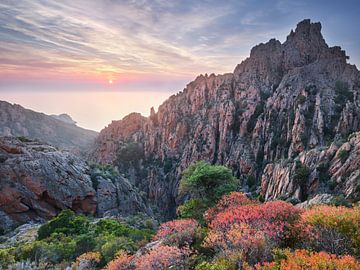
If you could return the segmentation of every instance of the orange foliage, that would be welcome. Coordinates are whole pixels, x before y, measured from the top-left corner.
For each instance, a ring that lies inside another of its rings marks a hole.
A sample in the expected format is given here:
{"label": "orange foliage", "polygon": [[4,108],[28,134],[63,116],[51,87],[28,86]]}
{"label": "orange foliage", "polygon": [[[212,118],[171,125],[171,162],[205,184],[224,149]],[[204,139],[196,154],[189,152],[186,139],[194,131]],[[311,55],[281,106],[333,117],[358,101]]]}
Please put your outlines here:
{"label": "orange foliage", "polygon": [[[255,268],[257,270],[316,270],[320,269],[329,270],[360,270],[360,264],[355,258],[351,256],[347,256],[339,257],[335,255],[324,252],[315,253],[304,250],[297,250],[294,252],[285,252],[286,259],[282,259],[276,263],[274,262],[256,265]],[[248,269],[254,269],[252,268],[245,268]]]}
{"label": "orange foliage", "polygon": [[129,265],[133,259],[135,257],[130,255],[129,255],[124,251],[119,251],[115,259],[109,262],[105,269],[108,270],[125,270],[129,269]]}

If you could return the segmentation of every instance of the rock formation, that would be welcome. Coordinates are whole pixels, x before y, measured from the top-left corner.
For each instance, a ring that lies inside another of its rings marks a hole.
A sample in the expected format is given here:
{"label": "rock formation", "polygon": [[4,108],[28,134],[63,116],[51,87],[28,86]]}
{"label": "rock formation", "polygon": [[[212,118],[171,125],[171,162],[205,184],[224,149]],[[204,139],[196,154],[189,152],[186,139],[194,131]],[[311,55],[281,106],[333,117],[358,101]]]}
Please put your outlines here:
{"label": "rock formation", "polygon": [[[308,20],[303,20],[289,35],[284,43],[273,39],[266,43],[257,45],[252,49],[249,57],[236,67],[233,73],[221,75],[200,75],[181,92],[172,96],[161,105],[156,113],[152,108],[150,117],[145,118],[137,114],[132,114],[120,121],[115,121],[102,131],[97,139],[91,156],[95,161],[115,164],[135,186],[147,194],[148,199],[163,212],[173,216],[177,200],[177,190],[181,172],[191,163],[198,160],[205,160],[212,163],[224,164],[233,169],[234,174],[242,180],[242,188],[260,192],[268,199],[274,199],[283,196],[303,201],[322,190],[343,193],[350,199],[354,198],[359,183],[358,168],[357,134],[347,144],[350,162],[341,163],[333,149],[352,133],[360,130],[360,74],[356,67],[347,63],[348,57],[340,47],[329,47],[322,36],[320,23],[312,23]],[[335,186],[331,188],[316,180],[317,165],[326,160],[330,168],[326,172],[324,183],[333,182]],[[297,182],[293,180],[299,168],[305,170],[305,176],[297,177]],[[247,179],[257,179],[256,183]],[[309,167],[309,173],[304,167]]]}
{"label": "rock formation", "polygon": [[60,151],[51,146],[27,139],[10,137],[0,137],[0,229],[6,231],[18,225],[31,221],[41,221],[55,216],[63,209],[69,208],[79,213],[103,216],[108,214],[113,215],[126,215],[141,212],[151,214],[144,202],[143,198],[138,194],[136,189],[124,178],[115,171],[87,165],[85,161],[66,151]]}
{"label": "rock formation", "polygon": [[0,101],[0,136],[10,136],[25,137],[38,140],[66,150],[71,150],[72,152],[79,153],[86,152],[94,140],[97,135],[97,132],[81,128],[76,126],[74,121],[69,116],[64,114],[57,116],[51,116],[36,112],[26,109],[19,105],[13,105],[4,101]]}

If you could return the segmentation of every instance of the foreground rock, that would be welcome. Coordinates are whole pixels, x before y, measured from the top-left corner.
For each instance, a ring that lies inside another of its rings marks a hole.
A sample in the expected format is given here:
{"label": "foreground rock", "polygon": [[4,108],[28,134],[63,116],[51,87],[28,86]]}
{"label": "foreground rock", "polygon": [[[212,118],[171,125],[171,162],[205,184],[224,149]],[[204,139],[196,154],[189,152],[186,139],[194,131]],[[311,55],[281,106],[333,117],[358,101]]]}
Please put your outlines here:
{"label": "foreground rock", "polygon": [[[308,162],[305,158],[300,158],[303,152],[319,149],[334,142],[346,139],[350,133],[360,131],[360,74],[356,67],[347,63],[348,57],[340,47],[329,47],[322,36],[320,23],[312,23],[307,19],[297,25],[296,30],[291,32],[283,44],[274,39],[266,43],[257,45],[252,49],[249,57],[236,67],[233,73],[221,75],[200,76],[186,86],[185,90],[172,96],[160,106],[157,112],[152,108],[150,117],[145,118],[137,114],[132,114],[120,121],[115,121],[102,131],[96,141],[92,158],[99,162],[116,164],[139,189],[146,193],[150,201],[169,216],[173,215],[177,201],[177,190],[181,172],[191,163],[198,160],[205,160],[211,163],[224,164],[232,168],[235,175],[241,179],[243,188],[255,191],[261,186],[261,179],[268,178],[269,170],[276,171],[278,161],[287,159]],[[270,173],[273,184],[263,184],[263,192],[269,200],[285,193],[301,201],[306,199],[309,194],[316,193],[320,189],[306,188],[297,189],[297,184],[289,180],[293,177],[291,169],[289,177],[283,177],[281,173]],[[329,173],[329,180],[336,178],[334,192],[345,192],[346,196],[352,197],[354,184],[347,187],[339,180],[352,170],[357,163],[353,158],[345,168],[334,158]],[[287,186],[291,192],[277,191]],[[267,163],[273,163],[274,168],[266,167]],[[358,180],[346,180],[346,183],[351,183]]]}
{"label": "foreground rock", "polygon": [[141,212],[149,212],[141,197],[133,187],[126,179],[115,173],[111,175],[107,173],[99,174],[96,168],[92,168],[84,161],[68,152],[58,150],[53,147],[38,142],[10,137],[1,137],[0,142],[0,229],[4,231],[30,221],[42,221],[56,215],[63,209],[69,208],[79,213],[90,215],[126,215]]}

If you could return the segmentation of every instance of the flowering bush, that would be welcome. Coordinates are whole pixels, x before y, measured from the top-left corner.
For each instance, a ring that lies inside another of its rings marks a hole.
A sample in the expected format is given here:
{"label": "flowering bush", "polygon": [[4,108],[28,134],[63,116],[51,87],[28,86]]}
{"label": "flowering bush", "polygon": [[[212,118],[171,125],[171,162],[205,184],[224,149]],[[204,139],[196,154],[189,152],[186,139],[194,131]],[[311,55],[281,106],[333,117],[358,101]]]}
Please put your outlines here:
{"label": "flowering bush", "polygon": [[167,222],[162,224],[159,228],[157,233],[154,238],[154,240],[163,240],[165,245],[169,245],[182,246],[189,245],[193,243],[196,237],[197,232],[199,228],[199,225],[197,221],[193,219],[184,219],[180,220],[176,220]]}
{"label": "flowering bush", "polygon": [[307,237],[309,232],[301,219],[302,210],[298,209],[288,203],[279,201],[269,202],[263,204],[247,204],[236,207],[230,207],[217,214],[209,225],[209,233],[205,240],[205,246],[213,248],[214,250],[225,254],[232,253],[236,250],[242,254],[242,259],[252,264],[257,262],[271,259],[271,252],[272,248],[277,247],[293,246],[302,239]]}
{"label": "flowering bush", "polygon": [[183,269],[187,264],[187,259],[191,251],[185,248],[181,249],[177,247],[163,245],[165,246],[160,246],[146,254],[141,256],[136,260],[135,269],[138,270],[152,270],[167,269],[171,267],[171,269]]}
{"label": "flowering bush", "polygon": [[131,269],[130,266],[131,261],[133,260],[134,256],[129,255],[125,252],[123,251],[119,251],[115,259],[109,262],[105,269],[108,270],[126,270]]}
{"label": "flowering bush", "polygon": [[[354,257],[348,256],[339,257],[335,255],[324,252],[315,253],[304,250],[296,250],[295,252],[285,251],[285,258],[275,262],[260,264],[256,265],[255,268],[256,270],[315,270],[319,269],[334,270],[340,269],[345,270],[360,270],[360,264]],[[245,267],[246,270],[250,270],[254,268],[249,267]]]}
{"label": "flowering bush", "polygon": [[311,244],[315,246],[316,249],[325,251],[339,255],[344,254],[355,254],[359,255],[360,243],[360,209],[356,208],[350,209],[352,208],[329,206],[323,205],[314,207],[304,212],[302,216],[304,221],[312,226],[317,236]]}
{"label": "flowering bush", "polygon": [[236,208],[240,206],[251,204],[257,204],[257,202],[253,200],[250,200],[244,193],[238,192],[231,192],[230,194],[226,195],[223,196],[216,205],[216,206],[208,210],[205,214],[206,221],[209,223],[220,213],[224,212],[223,211]]}

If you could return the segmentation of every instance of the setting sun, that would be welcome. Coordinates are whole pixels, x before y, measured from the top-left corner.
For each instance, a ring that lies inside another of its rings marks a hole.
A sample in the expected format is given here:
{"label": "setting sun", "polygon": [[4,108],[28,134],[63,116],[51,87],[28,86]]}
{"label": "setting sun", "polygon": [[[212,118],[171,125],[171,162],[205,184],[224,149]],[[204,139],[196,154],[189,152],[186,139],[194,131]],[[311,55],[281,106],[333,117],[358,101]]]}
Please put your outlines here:
{"label": "setting sun", "polygon": [[113,84],[113,81],[111,80],[108,81],[109,84]]}

